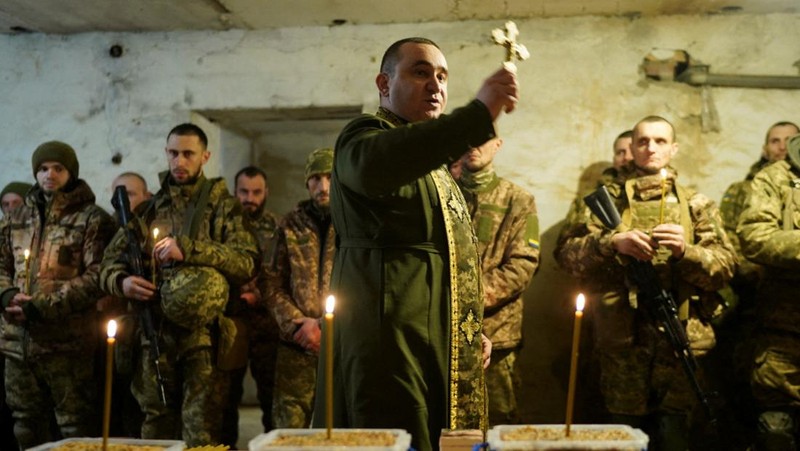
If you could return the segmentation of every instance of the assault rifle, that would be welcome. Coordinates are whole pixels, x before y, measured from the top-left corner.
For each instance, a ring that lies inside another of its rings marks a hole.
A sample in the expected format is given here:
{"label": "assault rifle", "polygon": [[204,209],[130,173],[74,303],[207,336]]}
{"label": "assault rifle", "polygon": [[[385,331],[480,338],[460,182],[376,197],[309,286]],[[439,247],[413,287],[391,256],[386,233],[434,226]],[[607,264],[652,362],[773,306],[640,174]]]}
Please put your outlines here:
{"label": "assault rifle", "polygon": [[[126,230],[128,247],[126,254],[131,275],[147,278],[142,259],[143,254],[139,239],[133,228],[129,225],[133,217],[130,207],[129,199],[125,186],[117,186],[112,197],[112,205],[118,214],[122,228]],[[158,342],[158,335],[154,325],[151,307],[148,302],[136,302],[134,305],[137,310],[142,328],[150,344],[149,359],[154,365],[160,400],[163,406],[167,406],[165,387],[165,380],[161,374],[159,361],[160,353]]]}
{"label": "assault rifle", "polygon": [[[696,375],[697,367],[697,362],[691,349],[685,329],[679,318],[676,304],[671,293],[662,288],[658,273],[651,262],[631,258],[630,263],[626,265],[629,278],[638,289],[637,295],[638,305],[643,308],[647,316],[661,327],[677,357],[680,361],[695,393],[707,414],[712,426],[716,425],[716,418],[707,395],[700,385]],[[614,230],[621,222],[621,218],[605,186],[601,186],[594,192],[584,197],[584,201],[593,213],[598,217],[605,227]]]}

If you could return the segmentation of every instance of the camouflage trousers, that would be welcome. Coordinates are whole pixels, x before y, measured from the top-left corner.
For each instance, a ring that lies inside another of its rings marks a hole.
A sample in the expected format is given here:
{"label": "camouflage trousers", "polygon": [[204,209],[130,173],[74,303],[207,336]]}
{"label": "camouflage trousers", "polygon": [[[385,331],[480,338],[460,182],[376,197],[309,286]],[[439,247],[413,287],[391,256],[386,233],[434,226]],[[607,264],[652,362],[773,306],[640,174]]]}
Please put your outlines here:
{"label": "camouflage trousers", "polygon": [[273,421],[275,428],[306,428],[310,425],[313,409],[317,370],[318,356],[309,354],[296,347],[283,343],[279,343],[277,353],[275,385],[272,412]]}
{"label": "camouflage trousers", "polygon": [[228,394],[227,373],[217,369],[215,354],[210,346],[193,348],[179,353],[173,343],[165,340],[160,343],[161,356],[159,360],[161,373],[166,380],[165,389],[168,406],[163,406],[160,399],[154,363],[146,358],[150,350],[145,346],[130,388],[146,416],[142,426],[142,439],[183,439],[189,447],[220,444],[223,406]]}
{"label": "camouflage trousers", "polygon": [[52,440],[50,426],[53,412],[62,437],[89,437],[99,433],[95,399],[95,382],[93,378],[94,362],[90,355],[86,356],[71,354],[53,354],[33,357],[25,361],[10,358],[6,359],[5,380],[7,402],[15,419],[14,432],[21,449],[26,449]]}
{"label": "camouflage trousers", "polygon": [[516,364],[519,352],[517,348],[492,350],[491,362],[485,373],[485,379],[488,393],[489,415],[490,426],[502,424],[517,424],[519,421],[517,399],[516,395],[521,385],[521,379]]}
{"label": "camouflage trousers", "polygon": [[755,360],[751,378],[751,384],[755,400],[761,410],[800,408],[800,336],[788,333],[769,333],[759,336],[756,342]]}
{"label": "camouflage trousers", "polygon": [[611,349],[598,349],[600,366],[600,388],[608,411],[613,414],[641,416],[656,412],[663,413],[689,414],[697,401],[691,385],[679,361],[664,337],[653,335],[644,343]]}
{"label": "camouflage trousers", "polygon": [[[273,429],[272,410],[277,354],[277,336],[266,336],[258,334],[250,337],[248,353],[250,373],[255,382],[257,397],[262,413],[261,420],[265,433]],[[222,443],[234,448],[238,438],[238,408],[242,398],[244,389],[243,384],[247,368],[230,371],[230,387],[229,396],[223,419]]]}

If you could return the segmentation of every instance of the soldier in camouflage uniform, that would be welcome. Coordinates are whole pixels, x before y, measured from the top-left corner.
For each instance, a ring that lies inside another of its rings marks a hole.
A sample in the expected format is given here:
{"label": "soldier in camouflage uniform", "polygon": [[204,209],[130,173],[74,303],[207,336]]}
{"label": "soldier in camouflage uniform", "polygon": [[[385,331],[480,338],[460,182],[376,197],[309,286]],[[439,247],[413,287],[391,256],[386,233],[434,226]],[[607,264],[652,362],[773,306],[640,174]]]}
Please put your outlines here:
{"label": "soldier in camouflage uniform", "polygon": [[731,284],[739,296],[740,303],[747,300],[752,301],[754,293],[762,274],[762,270],[760,266],[742,257],[740,242],[736,230],[746,200],[751,190],[752,180],[759,171],[771,163],[786,159],[788,139],[794,135],[800,133],[800,127],[791,122],[781,121],[772,125],[767,132],[760,159],[752,165],[745,179],[729,186],[722,198],[720,209],[726,232],[740,258],[737,272]]}
{"label": "soldier in camouflage uniform", "polygon": [[[667,340],[637,307],[637,297],[625,275],[625,261],[632,258],[653,262],[661,278],[662,287],[672,292],[679,307],[679,318],[687,324],[687,333],[694,351],[704,351],[713,346],[713,332],[707,322],[716,308],[717,297],[710,295],[729,280],[735,269],[736,257],[723,230],[718,210],[708,198],[675,182],[676,172],[668,165],[678,149],[672,125],[662,117],[650,116],[639,122],[634,129],[631,164],[621,169],[616,179],[606,185],[624,222],[617,230],[608,230],[593,216],[582,224],[573,224],[555,253],[560,264],[573,275],[584,279],[589,295],[589,302],[594,302],[596,351],[599,355],[601,370],[601,391],[613,422],[628,424],[648,430],[655,450],[684,450],[688,448],[688,415],[696,402],[692,389]],[[668,171],[664,183],[659,173],[663,167]],[[660,223],[661,204],[664,211],[664,221]],[[667,193],[662,204],[662,189]]]}
{"label": "soldier in camouflage uniform", "polygon": [[755,356],[751,382],[754,397],[759,409],[756,450],[796,450],[800,407],[800,297],[798,288],[800,280],[800,135],[796,135],[788,141],[788,157],[784,160],[778,161],[761,170],[752,181],[751,190],[737,228],[744,256],[765,268],[763,280],[758,288],[756,296],[757,314]]}
{"label": "soldier in camouflage uniform", "polygon": [[[96,302],[103,295],[97,281],[103,249],[112,235],[114,226],[111,217],[95,204],[95,196],[90,188],[79,176],[79,164],[73,149],[65,143],[53,141],[40,145],[32,155],[33,171],[37,184],[28,192],[24,205],[14,210],[3,224],[0,252],[0,301],[4,310],[3,323],[2,351],[6,358],[5,379],[8,404],[13,413],[15,435],[22,450],[51,440],[50,420],[54,412],[60,434],[65,437],[90,436],[98,432],[98,417],[95,407],[94,361],[92,357],[99,327],[96,315]],[[26,249],[30,249],[30,259],[23,257]]]}
{"label": "soldier in camouflage uniform", "polygon": [[[161,404],[154,363],[147,358],[150,344],[143,330],[139,333],[141,353],[134,375],[132,390],[145,414],[141,437],[149,439],[183,439],[190,446],[219,443],[221,439],[222,409],[227,397],[227,373],[217,369],[217,355],[229,349],[234,331],[230,321],[222,315],[229,293],[228,286],[242,286],[253,278],[257,247],[254,237],[245,227],[240,204],[229,193],[222,179],[207,179],[201,169],[210,157],[205,133],[194,124],[180,124],[168,134],[165,151],[170,171],[161,174],[161,188],[151,201],[141,205],[137,212],[141,218],[141,225],[134,228],[143,243],[149,275],[155,264],[157,283],[133,274],[126,260],[128,235],[121,229],[106,249],[101,270],[101,285],[110,294],[129,299],[134,305],[146,301],[151,307],[160,347],[159,368],[166,381],[166,406]],[[157,227],[161,233],[156,244],[149,231]]]}
{"label": "soldier in camouflage uniform", "polygon": [[723,425],[728,434],[744,445],[751,441],[755,423],[755,411],[749,387],[754,343],[752,337],[755,320],[755,299],[757,287],[761,280],[764,270],[762,266],[751,261],[742,255],[739,237],[736,233],[736,228],[747,198],[751,190],[752,180],[759,171],[773,162],[786,159],[787,139],[800,132],[796,124],[785,121],[774,123],[767,131],[760,158],[751,167],[745,179],[731,184],[722,197],[720,209],[726,232],[737,254],[739,265],[730,285],[731,289],[723,292],[730,307],[722,320],[716,323],[718,345],[709,357],[708,375],[715,380],[717,388],[731,404],[730,426]]}
{"label": "soldier in camouflage uniform", "polygon": [[[271,408],[272,407],[278,337],[277,324],[262,294],[264,268],[260,264],[256,266],[258,276],[240,289],[240,298],[229,302],[228,315],[246,323],[249,365],[251,374],[256,384],[257,396],[262,412],[261,420],[265,433],[273,428]],[[265,203],[269,193],[266,172],[251,165],[240,170],[235,177],[235,195],[244,208],[246,223],[257,239],[261,256],[258,263],[262,263],[267,255],[270,255],[278,220],[277,216],[265,208]],[[238,408],[243,395],[243,382],[247,368],[247,365],[231,371],[231,385],[229,401],[224,415],[223,436],[223,443],[235,449],[238,436]]]}
{"label": "soldier in camouflage uniform", "polygon": [[522,342],[523,292],[530,282],[538,266],[540,253],[538,219],[534,197],[520,187],[507,180],[497,176],[492,163],[495,155],[502,145],[502,138],[496,137],[477,147],[472,149],[463,156],[459,184],[467,204],[478,241],[478,250],[481,260],[484,307],[483,333],[492,341],[491,362],[485,374],[489,404],[489,425],[518,423],[517,395],[521,379],[516,363]]}
{"label": "soldier in camouflage uniform", "polygon": [[278,428],[304,428],[310,425],[313,407],[321,332],[319,322],[323,315],[324,301],[328,294],[335,243],[335,234],[330,215],[330,176],[332,168],[333,150],[329,148],[315,149],[308,157],[304,171],[306,183],[311,199],[300,202],[279,224],[274,254],[266,272],[266,299],[277,321],[280,339],[277,360],[274,397],[272,412],[274,425]]}
{"label": "soldier in camouflage uniform", "polygon": [[[5,371],[5,359],[4,355],[0,354],[0,443],[6,443],[11,448],[16,448],[17,446],[13,431],[13,421],[11,413],[5,400],[5,388],[3,375]],[[3,217],[9,216],[12,211],[23,204],[26,193],[32,188],[31,184],[23,182],[11,182],[5,186],[0,194],[0,199]]]}

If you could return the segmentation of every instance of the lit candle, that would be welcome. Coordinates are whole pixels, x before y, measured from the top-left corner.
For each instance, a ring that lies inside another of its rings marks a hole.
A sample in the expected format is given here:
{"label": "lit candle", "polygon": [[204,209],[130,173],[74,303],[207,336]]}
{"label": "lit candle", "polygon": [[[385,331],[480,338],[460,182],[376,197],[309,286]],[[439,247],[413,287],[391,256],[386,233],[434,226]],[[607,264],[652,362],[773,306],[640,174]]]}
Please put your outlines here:
{"label": "lit candle", "polygon": [[106,365],[105,388],[103,423],[103,436],[102,447],[103,451],[107,451],[107,444],[109,433],[111,406],[112,373],[113,363],[113,351],[117,326],[115,320],[109,320],[107,327],[107,348]]}
{"label": "lit candle", "polygon": [[30,294],[30,250],[25,248],[24,253],[25,277],[24,294]]}
{"label": "lit candle", "polygon": [[583,294],[579,294],[576,300],[576,307],[574,323],[571,360],[568,390],[568,396],[566,410],[566,436],[569,437],[573,414],[573,409],[576,384],[578,358],[579,350],[581,321],[585,302],[585,298]]}
{"label": "lit candle", "polygon": [[661,181],[661,196],[659,214],[659,224],[664,224],[664,212],[665,206],[666,190],[667,172],[665,168],[660,169]]}
{"label": "lit candle", "polygon": [[152,284],[157,287],[157,264],[155,256],[155,246],[157,242],[159,233],[159,229],[154,227],[153,232],[153,249],[151,262],[152,270]]}
{"label": "lit candle", "polygon": [[326,350],[325,379],[326,395],[326,418],[327,438],[331,439],[333,423],[333,361],[334,357],[333,348],[333,327],[334,314],[333,314],[335,299],[333,295],[329,295],[326,300],[325,312]]}

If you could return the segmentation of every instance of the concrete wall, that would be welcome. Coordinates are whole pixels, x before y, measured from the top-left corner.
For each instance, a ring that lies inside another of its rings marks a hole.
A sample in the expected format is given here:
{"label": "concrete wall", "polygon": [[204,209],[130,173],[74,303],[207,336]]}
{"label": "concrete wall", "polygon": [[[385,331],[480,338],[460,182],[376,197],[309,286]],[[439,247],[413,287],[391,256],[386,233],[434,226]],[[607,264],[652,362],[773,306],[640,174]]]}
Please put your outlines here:
{"label": "concrete wall", "polygon": [[[757,158],[767,126],[780,119],[798,121],[798,91],[721,88],[709,90],[720,116],[721,133],[701,132],[701,90],[686,85],[644,81],[637,68],[652,47],[683,49],[708,64],[715,73],[798,75],[792,64],[800,58],[798,15],[717,15],[628,19],[591,17],[519,21],[518,26],[533,58],[518,65],[523,97],[517,111],[499,121],[506,145],[497,158],[497,171],[536,194],[540,212],[543,254],[542,268],[527,294],[523,408],[526,421],[563,421],[564,393],[574,288],[552,263],[551,252],[559,225],[575,193],[580,175],[599,160],[609,160],[612,138],[647,114],[665,115],[676,123],[681,150],[675,162],[682,180],[717,200],[729,183],[744,176],[749,165]],[[170,126],[191,119],[193,109],[287,108],[352,105],[375,106],[374,76],[384,47],[398,38],[414,35],[430,36],[444,48],[450,67],[450,109],[469,101],[485,76],[498,66],[503,52],[489,41],[489,33],[499,22],[474,22],[280,29],[268,31],[190,32],[139,34],[87,34],[71,36],[22,35],[0,37],[0,152],[3,161],[0,182],[30,178],[30,153],[41,141],[59,138],[77,147],[83,176],[93,187],[106,208],[113,176],[126,169],[141,172],[155,185],[157,173],[166,167],[162,150]],[[278,147],[229,136],[210,125],[214,136],[208,174],[231,177],[252,150],[259,160],[276,163],[270,171],[299,175],[304,156],[282,154]],[[109,46],[120,43],[126,51],[118,60],[108,56]],[[279,205],[291,205],[304,194],[302,188]],[[118,151],[123,157],[121,165],[113,165],[110,158]],[[271,195],[285,196],[277,184]]]}

